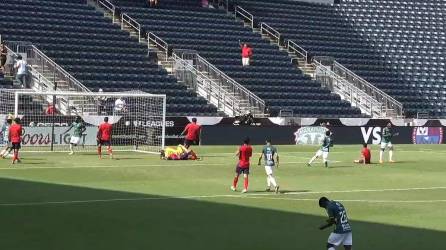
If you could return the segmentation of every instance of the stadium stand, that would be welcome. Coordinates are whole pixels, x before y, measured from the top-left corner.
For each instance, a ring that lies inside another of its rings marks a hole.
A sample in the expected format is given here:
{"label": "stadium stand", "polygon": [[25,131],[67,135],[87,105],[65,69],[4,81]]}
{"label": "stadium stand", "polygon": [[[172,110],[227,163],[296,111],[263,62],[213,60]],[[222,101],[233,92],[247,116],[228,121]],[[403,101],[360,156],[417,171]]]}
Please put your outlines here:
{"label": "stadium stand", "polygon": [[96,91],[101,88],[105,91],[125,91],[138,89],[150,93],[168,95],[167,114],[173,116],[196,115],[214,116],[218,114],[216,108],[179,83],[163,69],[148,60],[147,47],[130,37],[128,32],[120,30],[119,26],[113,24],[99,12],[82,0],[53,0],[1,0],[2,10],[0,21],[0,33],[5,41],[30,41],[90,89]]}
{"label": "stadium stand", "polygon": [[275,28],[287,39],[292,40],[306,49],[313,56],[331,56],[351,70],[392,96],[404,104],[406,116],[414,116],[421,111],[437,117],[446,115],[444,105],[446,96],[444,47],[445,39],[444,13],[446,8],[443,1],[430,0],[424,1],[400,1],[392,0],[380,1],[358,0],[344,0],[342,4],[328,5],[309,3],[290,0],[242,0],[236,2],[255,16],[257,22],[265,22]]}
{"label": "stadium stand", "polygon": [[[112,2],[119,6],[122,12],[127,14],[143,25],[146,31],[152,32],[163,39],[175,49],[193,49],[228,75],[266,101],[270,114],[274,116],[278,114],[280,110],[292,110],[295,115],[306,117],[337,117],[341,114],[346,117],[363,117],[359,109],[354,108],[346,101],[341,100],[339,96],[331,93],[321,87],[320,83],[311,80],[292,64],[287,52],[281,51],[276,46],[261,38],[260,34],[253,33],[251,29],[242,25],[241,21],[236,21],[223,10],[203,8],[199,5],[199,1],[190,1],[162,0],[158,8],[149,8],[145,0],[136,1],[116,0]],[[250,44],[253,48],[253,65],[246,67],[242,67],[240,51],[239,40]]]}

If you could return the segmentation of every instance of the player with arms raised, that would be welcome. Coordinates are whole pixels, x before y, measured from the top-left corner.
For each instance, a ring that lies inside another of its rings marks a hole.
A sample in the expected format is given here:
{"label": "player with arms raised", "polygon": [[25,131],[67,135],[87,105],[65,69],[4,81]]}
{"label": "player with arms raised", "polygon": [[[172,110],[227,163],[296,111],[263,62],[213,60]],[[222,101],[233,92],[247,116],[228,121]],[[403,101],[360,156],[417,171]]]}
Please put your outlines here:
{"label": "player with arms raised", "polygon": [[83,124],[82,119],[80,116],[77,116],[75,120],[68,129],[63,133],[66,133],[72,129],[73,127],[74,129],[73,134],[70,139],[70,151],[69,155],[73,155],[74,154],[73,147],[78,145],[81,139],[81,137],[83,133],[86,129],[85,125]]}
{"label": "player with arms raised", "polygon": [[102,146],[107,146],[107,151],[111,160],[113,157],[111,145],[112,125],[107,121],[109,121],[108,117],[104,117],[104,122],[99,125],[98,130],[97,137],[98,147],[97,151],[98,151],[99,158],[102,159]]}
{"label": "player with arms raised", "polygon": [[16,162],[20,163],[21,161],[19,158],[19,151],[21,147],[21,141],[23,133],[23,129],[22,127],[20,117],[19,119],[18,117],[14,119],[14,124],[12,124],[9,128],[9,142],[11,142],[13,151],[13,157],[12,164],[15,164]]}
{"label": "player with arms raised", "polygon": [[328,156],[330,149],[333,145],[333,142],[331,136],[331,131],[327,130],[326,130],[324,139],[322,143],[321,147],[316,153],[310,160],[307,164],[307,166],[312,166],[310,165],[314,162],[313,161],[322,156],[325,167],[328,167]]}
{"label": "player with arms raised", "polygon": [[246,193],[248,190],[248,179],[250,167],[250,158],[252,155],[252,148],[250,144],[250,139],[246,138],[242,146],[240,146],[236,153],[236,155],[239,159],[239,161],[236,167],[236,174],[234,179],[231,188],[232,191],[236,191],[237,187],[238,180],[240,175],[243,174],[244,180],[244,188],[241,193]]}
{"label": "player with arms raised", "polygon": [[348,220],[347,212],[344,207],[340,202],[335,201],[331,201],[325,197],[321,197],[319,200],[319,207],[326,209],[329,219],[328,218],[327,223],[319,227],[320,230],[323,230],[335,224],[334,232],[330,234],[327,244],[327,250],[333,250],[342,244],[346,250],[352,250],[352,230]]}
{"label": "player with arms raised", "polygon": [[386,127],[383,129],[382,136],[381,144],[380,157],[380,161],[378,161],[382,164],[384,162],[383,159],[385,149],[387,148],[389,152],[389,162],[393,163],[393,148],[392,139],[393,137],[398,135],[398,133],[392,133],[392,124],[390,123],[388,123]]}
{"label": "player with arms raised", "polygon": [[266,145],[264,146],[259,158],[258,164],[260,167],[262,158],[264,157],[265,161],[265,169],[267,177],[267,187],[266,191],[269,192],[271,189],[271,185],[273,186],[276,194],[280,193],[279,192],[279,186],[276,181],[273,173],[274,171],[274,167],[278,168],[279,166],[279,154],[278,156],[277,148],[271,145],[271,141],[272,140],[268,139],[266,141]]}

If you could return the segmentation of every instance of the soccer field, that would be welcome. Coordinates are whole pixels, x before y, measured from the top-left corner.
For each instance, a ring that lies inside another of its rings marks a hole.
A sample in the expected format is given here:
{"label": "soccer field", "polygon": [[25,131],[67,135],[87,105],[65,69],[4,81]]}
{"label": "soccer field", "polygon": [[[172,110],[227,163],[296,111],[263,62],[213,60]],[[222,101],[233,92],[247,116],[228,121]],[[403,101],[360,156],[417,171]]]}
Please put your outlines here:
{"label": "soccer field", "polygon": [[[117,152],[115,160],[99,160],[95,154],[82,154],[70,156],[64,153],[22,153],[23,163],[12,166],[9,160],[0,160],[0,218],[1,224],[0,249],[28,250],[69,249],[142,249],[171,250],[180,249],[209,250],[218,249],[225,250],[324,249],[330,229],[319,231],[318,226],[326,221],[325,211],[318,207],[317,200],[321,196],[340,201],[345,205],[353,228],[354,249],[425,249],[436,250],[445,249],[446,235],[446,165],[446,147],[442,145],[396,145],[395,158],[398,163],[364,166],[351,163],[359,156],[360,146],[335,146],[330,155],[331,167],[327,169],[318,161],[311,168],[304,165],[313,154],[317,148],[308,146],[278,146],[281,163],[276,175],[283,194],[264,193],[266,181],[263,167],[252,164],[249,193],[243,194],[229,191],[236,162],[234,154],[236,147],[199,147],[195,149],[204,159],[200,161],[161,161],[157,155]],[[372,150],[372,160],[377,163],[378,149],[375,145]],[[257,162],[260,146],[256,146],[252,163]]]}

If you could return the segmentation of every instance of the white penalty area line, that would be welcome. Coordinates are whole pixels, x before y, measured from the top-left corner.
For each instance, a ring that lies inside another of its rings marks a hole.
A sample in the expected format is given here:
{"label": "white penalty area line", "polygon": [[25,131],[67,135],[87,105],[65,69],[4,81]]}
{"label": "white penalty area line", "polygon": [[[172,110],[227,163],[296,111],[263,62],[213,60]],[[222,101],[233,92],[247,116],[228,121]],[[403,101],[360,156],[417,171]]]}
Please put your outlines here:
{"label": "white penalty area line", "polygon": [[[32,206],[55,205],[80,204],[101,203],[117,202],[136,201],[179,200],[184,199],[194,200],[195,199],[207,199],[228,198],[251,199],[279,200],[294,201],[316,201],[319,199],[311,198],[298,198],[284,197],[281,195],[288,195],[292,194],[295,195],[335,193],[345,193],[368,192],[400,191],[427,190],[431,190],[446,189],[446,187],[426,187],[424,188],[386,189],[364,190],[352,190],[330,191],[304,192],[299,192],[279,194],[232,194],[210,195],[201,195],[162,197],[145,197],[123,198],[98,199],[78,200],[50,201],[29,202],[15,203],[0,203],[0,207]],[[446,202],[446,200],[375,200],[353,199],[336,199],[345,202],[383,203],[441,203]]]}

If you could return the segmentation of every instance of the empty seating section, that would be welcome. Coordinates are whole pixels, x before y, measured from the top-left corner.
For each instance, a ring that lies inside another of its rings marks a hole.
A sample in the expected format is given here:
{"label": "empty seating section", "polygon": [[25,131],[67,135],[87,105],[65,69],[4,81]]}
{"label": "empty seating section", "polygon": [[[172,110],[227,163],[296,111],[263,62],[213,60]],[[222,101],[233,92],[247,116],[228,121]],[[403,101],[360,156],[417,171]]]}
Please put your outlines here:
{"label": "empty seating section", "polygon": [[149,61],[147,54],[147,46],[139,44],[137,40],[130,37],[128,32],[120,30],[120,26],[112,24],[110,19],[105,18],[102,13],[87,5],[86,1],[56,0],[51,1],[41,0],[1,0],[2,11],[0,21],[0,32],[5,40],[24,41],[30,41],[64,68],[89,88],[96,91],[101,88],[105,91],[127,91],[137,89],[150,93],[166,94],[168,98],[168,104],[167,109],[168,115],[216,115],[217,111],[214,106],[207,104],[206,100],[197,96],[183,85],[178,83],[173,76],[168,75],[166,71],[156,64]]}
{"label": "empty seating section", "polygon": [[[197,4],[201,1],[184,1],[162,0],[158,8],[148,8],[146,1],[141,0],[137,1],[115,0],[113,1],[122,11],[141,23],[146,31],[152,32],[162,38],[175,49],[193,49],[224,72],[266,101],[271,115],[277,115],[281,109],[293,110],[295,115],[310,117],[321,116],[336,116],[357,117],[362,115],[358,109],[352,108],[348,102],[340,100],[339,96],[332,94],[326,89],[321,88],[320,84],[303,75],[291,62],[286,52],[280,51],[277,47],[262,39],[260,35],[253,33],[251,29],[244,26],[241,21],[236,21],[222,10],[203,8]],[[251,44],[254,52],[252,66],[242,67],[239,40]]]}
{"label": "empty seating section", "polygon": [[403,103],[406,111],[406,115],[414,115],[418,112],[429,112],[435,116],[445,115],[443,107],[446,101],[445,68],[445,3],[441,0],[411,1],[387,0],[345,0],[339,5],[327,5],[307,3],[291,0],[242,0],[237,3],[257,17],[256,22],[265,22],[275,28],[284,35],[285,39],[293,40],[306,49],[314,56],[331,56],[344,65]]}

